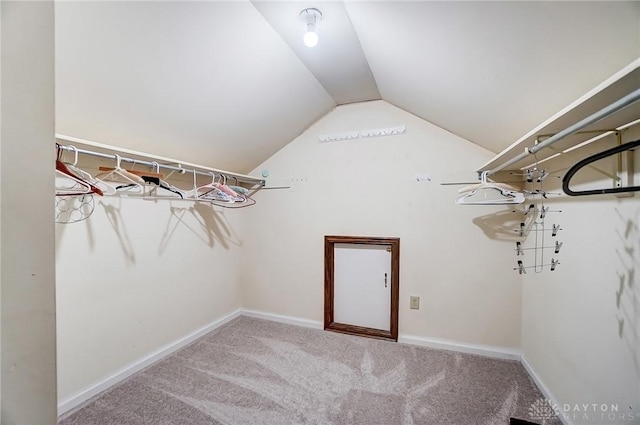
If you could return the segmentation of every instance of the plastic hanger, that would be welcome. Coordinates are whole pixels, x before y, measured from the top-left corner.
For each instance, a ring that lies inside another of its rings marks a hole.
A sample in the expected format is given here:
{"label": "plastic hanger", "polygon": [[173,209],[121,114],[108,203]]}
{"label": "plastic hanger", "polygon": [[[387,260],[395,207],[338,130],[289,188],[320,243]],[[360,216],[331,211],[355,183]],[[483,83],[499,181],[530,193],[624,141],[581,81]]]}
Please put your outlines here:
{"label": "plastic hanger", "polygon": [[214,183],[218,189],[219,189],[225,193],[233,198],[237,198],[240,196],[239,195],[235,190],[230,187],[226,185],[226,180],[227,180],[225,175],[221,175],[221,177],[222,183]]}
{"label": "plastic hanger", "polygon": [[[160,188],[178,195],[181,199],[185,199],[188,193],[170,184],[163,180],[163,176],[160,172],[160,164],[154,161],[152,164],[154,172],[148,172],[140,171],[135,173],[140,175],[145,182],[145,183],[154,185]],[[159,197],[155,188],[152,190],[152,194],[155,197]]]}
{"label": "plastic hanger", "polygon": [[56,145],[57,150],[56,167],[56,173],[64,177],[72,182],[72,184],[63,188],[56,188],[56,196],[66,196],[88,194],[94,193],[103,196],[103,191],[91,182],[84,179],[82,175],[77,174],[66,164],[61,161],[61,154],[62,152],[58,145]]}
{"label": "plastic hanger", "polygon": [[57,180],[56,183],[56,196],[69,196],[89,194],[95,193],[102,194],[94,191],[95,189],[91,187],[88,183],[74,176],[63,163],[56,162],[56,174],[64,179],[62,183]]}
{"label": "plastic hanger", "polygon": [[72,163],[64,162],[68,169],[83,180],[91,185],[95,186],[102,192],[101,195],[112,195],[116,193],[116,190],[112,186],[105,182],[93,176],[89,173],[83,170],[77,166],[79,155],[77,148],[74,146],[68,146],[73,151],[74,155],[74,160]]}
{"label": "plastic hanger", "polygon": [[116,154],[115,157],[117,166],[109,171],[106,171],[95,176],[95,178],[102,180],[122,184],[115,186],[116,190],[125,190],[131,193],[144,193],[144,180],[140,177],[121,168],[121,160],[120,156]]}
{"label": "plastic hanger", "polygon": [[574,191],[569,187],[571,179],[579,170],[591,163],[628,150],[633,150],[639,146],[640,146],[640,140],[633,141],[623,144],[588,157],[580,161],[570,168],[563,178],[562,184],[563,192],[570,196],[582,196],[599,194],[622,193],[640,191],[640,186],[633,186],[610,188],[584,190],[582,191]]}
{"label": "plastic hanger", "polygon": [[220,184],[215,181],[216,177],[215,173],[210,173],[212,177],[212,182],[208,184],[197,187],[195,187],[196,184],[195,179],[195,169],[194,171],[194,189],[190,193],[190,197],[193,199],[231,203],[235,202],[232,196],[225,192],[220,188]]}
{"label": "plastic hanger", "polygon": [[524,194],[512,186],[502,183],[488,182],[487,177],[488,171],[484,171],[481,175],[481,183],[465,187],[459,190],[460,196],[456,199],[456,203],[460,205],[491,205],[520,204],[525,201]]}

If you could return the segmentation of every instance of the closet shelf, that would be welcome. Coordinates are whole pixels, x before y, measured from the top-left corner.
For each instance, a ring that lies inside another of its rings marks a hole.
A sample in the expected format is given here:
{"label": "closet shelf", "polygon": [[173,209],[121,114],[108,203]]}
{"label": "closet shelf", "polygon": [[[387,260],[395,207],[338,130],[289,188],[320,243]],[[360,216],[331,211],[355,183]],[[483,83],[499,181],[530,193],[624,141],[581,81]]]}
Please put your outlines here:
{"label": "closet shelf", "polygon": [[[174,171],[187,170],[191,172],[195,171],[197,174],[209,176],[213,173],[225,176],[229,179],[237,180],[238,182],[260,187],[265,186],[265,180],[247,175],[227,171],[204,166],[174,159],[158,156],[123,148],[116,147],[87,140],[60,134],[55,134],[56,141],[62,145],[73,145],[81,153],[104,158],[115,158],[115,155],[120,155],[123,162],[136,163],[142,165],[152,166],[157,164],[161,168]],[[79,145],[83,147],[90,147],[91,150],[82,149]],[[134,158],[121,157],[123,154]]]}
{"label": "closet shelf", "polygon": [[627,105],[616,111],[581,128],[574,133],[561,137],[556,141],[552,141],[553,148],[543,146],[536,154],[537,161],[542,161],[562,151],[569,149],[609,130],[617,129],[640,119],[640,102],[637,101],[640,96],[640,57],[574,102],[535,128],[478,169],[478,173],[489,170],[489,174],[504,170],[519,170],[532,166],[536,161],[533,155],[527,154],[527,149],[533,148],[537,143],[541,144],[551,136],[569,130],[588,117],[592,117],[624,99],[628,100]]}

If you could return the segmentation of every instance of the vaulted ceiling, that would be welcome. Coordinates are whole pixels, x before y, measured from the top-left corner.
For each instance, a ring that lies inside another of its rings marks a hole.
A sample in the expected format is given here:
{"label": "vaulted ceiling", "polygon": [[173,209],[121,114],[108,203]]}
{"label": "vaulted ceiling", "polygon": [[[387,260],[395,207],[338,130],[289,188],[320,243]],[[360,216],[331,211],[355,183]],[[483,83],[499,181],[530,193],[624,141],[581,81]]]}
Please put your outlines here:
{"label": "vaulted ceiling", "polygon": [[[382,99],[496,153],[640,56],[640,2],[453,1],[449,2],[362,1],[320,2],[226,1],[56,2],[56,129],[57,133],[245,173],[273,154],[339,104]],[[306,7],[316,7],[324,14],[318,25],[319,45],[310,49],[303,44],[304,24],[298,14]]]}

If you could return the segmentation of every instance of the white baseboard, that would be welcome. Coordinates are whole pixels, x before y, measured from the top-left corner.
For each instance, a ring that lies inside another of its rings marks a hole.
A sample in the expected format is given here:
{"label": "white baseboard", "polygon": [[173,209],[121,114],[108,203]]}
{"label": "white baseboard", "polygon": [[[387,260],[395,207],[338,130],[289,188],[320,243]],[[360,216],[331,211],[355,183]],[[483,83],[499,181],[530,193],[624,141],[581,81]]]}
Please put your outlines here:
{"label": "white baseboard", "polygon": [[[520,361],[521,357],[520,350],[508,348],[479,345],[475,345],[446,340],[408,335],[400,335],[398,339],[399,343],[422,346],[428,347],[481,355],[489,357]],[[241,315],[294,325],[310,328],[319,329],[324,329],[323,322],[289,316],[279,315],[260,311],[241,309]]]}
{"label": "white baseboard", "polygon": [[[315,329],[324,329],[323,322],[247,309],[239,309],[206,325],[186,336],[164,346],[152,353],[117,370],[110,376],[84,389],[60,402],[58,406],[58,415],[61,415],[80,405],[92,397],[122,381],[132,375],[171,354],[190,343],[241,315]],[[473,354],[496,358],[521,361],[523,365],[545,397],[555,402],[551,393],[536,374],[518,349],[481,345],[469,344],[448,340],[401,334],[398,339],[399,343],[421,346]],[[562,418],[561,419],[565,425],[573,425]]]}
{"label": "white baseboard", "polygon": [[[552,403],[558,406],[561,406],[557,401],[553,394],[535,371],[531,365],[526,359],[523,354],[521,358],[521,363],[544,397]],[[564,425],[574,425],[572,421],[561,412],[558,418]]]}
{"label": "white baseboard", "polygon": [[400,334],[398,340],[399,343],[414,345],[459,352],[473,354],[495,358],[521,361],[521,351],[517,349],[484,345],[463,343],[449,340],[410,335],[404,334]]}
{"label": "white baseboard", "polygon": [[324,325],[322,321],[317,321],[290,316],[279,315],[255,310],[241,309],[240,314],[245,316],[257,318],[304,327],[316,329],[323,329]]}
{"label": "white baseboard", "polygon": [[215,329],[241,315],[241,310],[237,310],[200,328],[188,335],[180,339],[168,344],[152,353],[117,370],[110,376],[98,382],[87,387],[62,401],[58,405],[58,414],[59,416],[78,406],[94,396],[102,392],[132,375],[169,355]]}

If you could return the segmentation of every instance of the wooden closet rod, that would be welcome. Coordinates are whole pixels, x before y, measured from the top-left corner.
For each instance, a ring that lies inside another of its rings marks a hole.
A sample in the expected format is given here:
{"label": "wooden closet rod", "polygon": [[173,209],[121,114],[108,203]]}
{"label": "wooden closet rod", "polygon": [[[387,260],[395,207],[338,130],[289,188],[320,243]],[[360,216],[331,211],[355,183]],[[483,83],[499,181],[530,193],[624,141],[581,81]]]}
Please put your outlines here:
{"label": "wooden closet rod", "polygon": [[[116,155],[120,157],[121,162],[142,165],[152,167],[158,166],[162,169],[177,171],[182,173],[193,174],[194,170],[197,175],[199,175],[211,177],[211,173],[225,176],[228,179],[236,180],[240,183],[245,183],[261,187],[265,185],[265,180],[250,176],[179,161],[172,159],[150,155],[145,153],[122,149],[85,140],[56,134],[56,139],[67,142],[77,143],[117,152],[113,154],[100,152],[79,148],[69,145],[58,144],[59,148],[65,151],[73,152],[77,150],[78,153],[106,159],[116,159]],[[120,152],[137,155],[152,159],[156,159],[156,161],[149,161],[129,158],[119,155]],[[166,164],[166,162],[177,164],[173,165]],[[189,167],[191,167],[186,169],[183,165]],[[165,162],[161,164],[159,161]]]}

